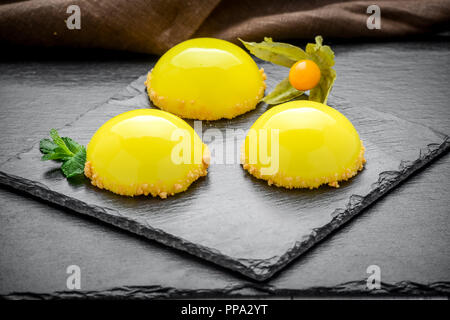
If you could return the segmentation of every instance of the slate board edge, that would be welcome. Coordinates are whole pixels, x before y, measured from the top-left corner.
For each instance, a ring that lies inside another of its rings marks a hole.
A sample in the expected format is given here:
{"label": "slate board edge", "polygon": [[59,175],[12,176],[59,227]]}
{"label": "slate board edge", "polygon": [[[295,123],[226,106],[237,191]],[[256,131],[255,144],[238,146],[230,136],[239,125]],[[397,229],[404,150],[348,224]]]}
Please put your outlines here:
{"label": "slate board edge", "polygon": [[407,178],[413,173],[434,159],[450,150],[450,141],[446,135],[440,144],[432,143],[420,151],[419,158],[411,162],[402,162],[398,170],[380,173],[378,180],[372,187],[371,191],[366,196],[352,195],[345,209],[337,209],[332,213],[333,219],[326,225],[313,231],[306,239],[296,242],[294,246],[280,257],[274,257],[267,259],[239,259],[230,257],[210,248],[193,243],[152,227],[143,221],[133,220],[123,216],[117,210],[91,205],[77,199],[61,194],[50,189],[41,183],[36,182],[0,171],[0,184],[4,185],[82,214],[87,215],[120,228],[193,255],[237,272],[257,281],[266,281],[283,268],[324,238]]}
{"label": "slate board edge", "polygon": [[12,292],[5,295],[0,295],[0,299],[9,300],[49,300],[72,299],[89,299],[93,300],[114,299],[175,299],[198,298],[243,298],[247,297],[252,298],[258,297],[263,298],[283,297],[287,298],[304,297],[314,297],[321,296],[325,297],[336,296],[341,297],[345,296],[356,297],[360,296],[377,298],[382,296],[399,297],[405,296],[436,297],[450,297],[450,282],[436,282],[425,284],[408,281],[403,281],[395,283],[381,283],[381,288],[374,290],[368,290],[366,280],[357,280],[340,284],[330,287],[313,287],[302,289],[276,288],[269,285],[254,283],[239,284],[218,289],[180,289],[155,285],[145,286],[125,286],[96,291],[58,291],[50,293],[18,292]]}

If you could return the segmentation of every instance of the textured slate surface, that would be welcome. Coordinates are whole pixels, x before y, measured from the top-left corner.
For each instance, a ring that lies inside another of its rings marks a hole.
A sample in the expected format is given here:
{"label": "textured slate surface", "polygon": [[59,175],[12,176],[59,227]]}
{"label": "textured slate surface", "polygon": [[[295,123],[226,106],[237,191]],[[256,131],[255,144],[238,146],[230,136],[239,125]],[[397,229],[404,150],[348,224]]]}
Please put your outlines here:
{"label": "textured slate surface", "polygon": [[[197,182],[185,193],[164,201],[146,198],[127,199],[97,190],[84,181],[67,182],[52,163],[39,163],[39,153],[36,146],[19,156],[20,160],[9,161],[0,167],[2,182],[48,200],[182,250],[239,272],[254,279],[265,280],[340,225],[345,222],[402,180],[436,156],[450,148],[443,135],[427,128],[369,108],[351,106],[345,99],[334,96],[331,100],[332,105],[349,117],[359,132],[366,145],[367,167],[363,172],[337,190],[325,187],[315,191],[288,191],[268,186],[264,183],[248,176],[238,165],[232,166],[216,165],[212,167],[207,178]],[[149,103],[143,88],[143,77],[127,88],[126,92],[91,110],[61,132],[85,143],[99,126],[110,117],[135,107],[147,107]],[[265,109],[266,105],[261,105],[257,110],[233,120],[204,123],[204,128],[214,127],[247,129]],[[269,89],[281,78],[277,67],[264,64],[269,80]]]}
{"label": "textured slate surface", "polygon": [[[255,296],[302,296],[354,294],[376,294],[377,291],[364,291],[367,265],[378,264],[382,270],[383,291],[390,295],[404,294],[421,296],[448,285],[450,279],[449,218],[450,199],[448,192],[450,177],[450,155],[441,158],[414,175],[366,210],[265,283],[256,283],[205,261],[98,221],[4,187],[0,189],[0,295],[15,292],[15,297],[23,296],[37,298],[68,296],[141,297],[184,295],[189,296],[207,295],[211,297],[244,294]],[[0,62],[0,162],[28,148],[53,126],[59,128],[74,121],[80,114],[99,105],[147,70],[154,57],[132,56],[112,59],[102,55],[100,61],[92,52],[56,54],[52,51],[44,56],[33,55],[33,59],[15,54],[12,60]],[[450,79],[450,73],[442,72],[442,66],[450,64],[450,41],[439,40],[362,44],[332,44],[336,54],[338,76],[334,91],[356,105],[362,105],[449,133],[450,129],[449,93],[446,87]],[[82,292],[66,292],[66,266],[78,264],[82,271]],[[426,59],[417,64],[417,57],[426,55]]]}

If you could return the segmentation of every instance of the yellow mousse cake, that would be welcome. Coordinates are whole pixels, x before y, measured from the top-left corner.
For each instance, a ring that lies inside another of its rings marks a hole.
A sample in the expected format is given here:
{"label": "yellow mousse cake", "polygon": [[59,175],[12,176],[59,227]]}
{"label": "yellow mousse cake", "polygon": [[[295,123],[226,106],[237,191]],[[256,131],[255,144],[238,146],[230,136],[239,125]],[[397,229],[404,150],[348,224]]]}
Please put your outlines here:
{"label": "yellow mousse cake", "polygon": [[215,120],[223,118],[230,119],[253,109],[264,95],[266,76],[263,69],[259,70],[253,59],[243,50],[237,46],[224,40],[209,38],[197,38],[182,42],[169,50],[161,57],[154,67],[148,74],[146,82],[147,92],[153,104],[162,109],[185,118],[203,120]]}
{"label": "yellow mousse cake", "polygon": [[146,195],[158,196],[163,198],[186,190],[190,184],[202,176],[206,176],[210,158],[208,148],[202,142],[191,126],[175,115],[156,109],[138,109],[121,114],[111,119],[101,126],[93,136],[87,147],[87,155],[84,173],[95,186],[111,191],[117,194],[129,196]]}
{"label": "yellow mousse cake", "polygon": [[350,121],[338,111],[321,103],[309,101],[294,101],[279,105],[268,110],[253,124],[242,146],[241,155],[241,161],[244,169],[257,178],[267,180],[269,185],[274,185],[289,188],[316,188],[323,184],[327,184],[333,187],[339,187],[339,181],[346,180],[354,176],[362,169],[365,162],[364,155],[364,148],[357,132]]}

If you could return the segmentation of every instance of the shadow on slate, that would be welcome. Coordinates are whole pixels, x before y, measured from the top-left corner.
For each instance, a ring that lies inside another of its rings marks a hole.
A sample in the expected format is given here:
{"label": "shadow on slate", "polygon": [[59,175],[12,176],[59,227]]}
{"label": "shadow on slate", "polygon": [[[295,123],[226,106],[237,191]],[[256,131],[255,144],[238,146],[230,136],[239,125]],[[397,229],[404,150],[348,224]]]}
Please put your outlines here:
{"label": "shadow on slate", "polygon": [[[343,98],[333,95],[330,99],[330,106],[335,107],[352,121],[365,145],[367,163],[363,171],[338,189],[325,186],[315,190],[287,190],[272,186],[251,176],[238,165],[212,164],[206,177],[195,182],[187,191],[164,200],[143,196],[132,198],[122,197],[90,185],[89,181],[82,177],[67,181],[58,168],[59,164],[52,162],[41,162],[38,145],[0,165],[0,183],[7,185],[35,196],[93,217],[105,222],[236,271],[255,280],[262,281],[269,278],[326,236],[339,227],[424,165],[450,149],[450,142],[446,136],[433,130],[372,109],[352,106]],[[116,115],[135,108],[146,108],[151,106],[144,87],[145,75],[128,85],[124,92],[82,115],[79,119],[59,130],[62,136],[69,136],[86,145],[94,133],[104,122]],[[261,103],[257,109],[234,119],[202,123],[203,130],[217,127],[223,134],[227,129],[241,129],[246,132],[256,119],[269,107]],[[222,140],[204,136],[212,152],[220,144],[226,145],[230,139],[237,139],[234,145],[234,157],[238,158],[238,152],[244,136],[224,135]],[[268,76],[267,82],[269,92],[281,79],[277,78],[276,66],[261,62]],[[230,156],[230,148],[225,155]]]}

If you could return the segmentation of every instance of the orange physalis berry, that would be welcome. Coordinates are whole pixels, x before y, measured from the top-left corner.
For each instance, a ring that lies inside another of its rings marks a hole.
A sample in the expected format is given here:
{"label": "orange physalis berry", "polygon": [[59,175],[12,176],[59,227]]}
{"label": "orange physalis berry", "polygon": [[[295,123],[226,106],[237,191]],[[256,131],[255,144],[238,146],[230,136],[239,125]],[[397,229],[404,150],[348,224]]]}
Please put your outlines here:
{"label": "orange physalis berry", "polygon": [[315,87],[319,83],[321,75],[320,69],[314,61],[310,60],[298,60],[291,68],[289,74],[289,80],[292,86],[298,90],[302,91],[306,91],[311,89]]}

